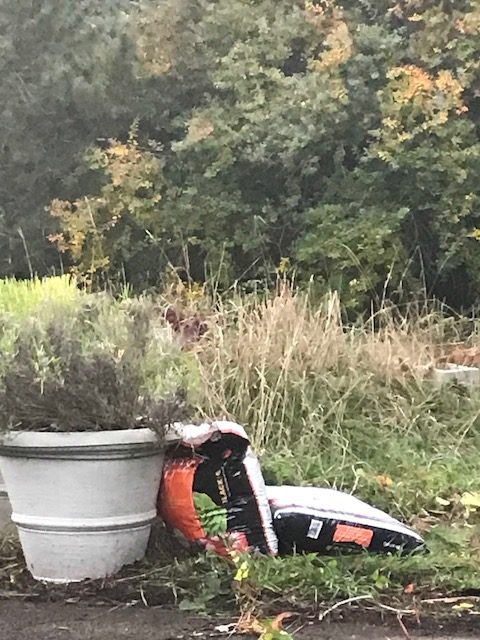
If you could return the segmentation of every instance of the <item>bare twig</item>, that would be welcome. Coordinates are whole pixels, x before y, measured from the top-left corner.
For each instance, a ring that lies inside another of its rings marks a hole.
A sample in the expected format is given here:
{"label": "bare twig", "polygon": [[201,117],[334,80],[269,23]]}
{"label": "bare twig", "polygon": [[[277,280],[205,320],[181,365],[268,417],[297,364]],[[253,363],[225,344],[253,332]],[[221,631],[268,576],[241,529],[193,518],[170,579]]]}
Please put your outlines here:
{"label": "bare twig", "polygon": [[406,640],[412,640],[411,637],[411,636],[408,631],[402,620],[401,614],[397,614],[397,619],[400,626],[404,635],[405,635]]}
{"label": "bare twig", "polygon": [[19,598],[29,598],[38,597],[39,594],[31,593],[21,593],[5,591],[1,591],[0,594],[0,599]]}
{"label": "bare twig", "polygon": [[480,600],[480,596],[471,596],[466,595],[466,596],[449,597],[441,598],[433,598],[420,600],[422,604],[436,604],[440,603],[447,604],[453,604],[460,601],[464,601],[471,600],[475,601]]}
{"label": "bare twig", "polygon": [[140,585],[140,594],[142,602],[146,608],[149,608],[149,605],[146,599],[142,585]]}
{"label": "bare twig", "polygon": [[371,595],[364,595],[350,598],[339,602],[329,608],[325,611],[319,614],[318,619],[319,621],[323,621],[328,615],[337,609],[343,606],[356,602],[369,599],[373,599]]}
{"label": "bare twig", "polygon": [[377,602],[375,602],[375,606],[384,610],[389,611],[398,615],[416,615],[417,611],[416,609],[399,609]]}

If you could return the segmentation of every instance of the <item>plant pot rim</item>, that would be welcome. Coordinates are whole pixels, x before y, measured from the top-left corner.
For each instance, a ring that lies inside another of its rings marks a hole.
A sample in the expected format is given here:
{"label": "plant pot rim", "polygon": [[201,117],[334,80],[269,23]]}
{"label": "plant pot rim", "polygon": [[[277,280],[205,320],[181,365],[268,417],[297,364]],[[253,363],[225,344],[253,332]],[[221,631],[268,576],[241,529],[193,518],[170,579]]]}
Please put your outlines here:
{"label": "plant pot rim", "polygon": [[62,446],[63,443],[78,446],[85,446],[97,444],[122,443],[158,442],[158,437],[152,429],[148,428],[132,428],[128,429],[89,431],[70,431],[66,432],[60,431],[11,430],[0,435],[0,445],[4,444],[23,446]]}
{"label": "plant pot rim", "polygon": [[166,428],[162,438],[151,429],[147,427],[115,430],[67,432],[39,431],[8,431],[0,435],[0,457],[8,457],[63,458],[67,459],[127,457],[134,455],[157,455],[164,451],[166,447],[179,444],[184,441],[202,444],[217,430],[220,424],[238,426],[234,423],[220,420],[196,424],[176,422]]}
{"label": "plant pot rim", "polygon": [[68,432],[10,431],[0,436],[0,456],[30,458],[83,459],[106,459],[156,455],[164,451],[164,444],[154,431],[148,428],[115,430],[92,432]]}

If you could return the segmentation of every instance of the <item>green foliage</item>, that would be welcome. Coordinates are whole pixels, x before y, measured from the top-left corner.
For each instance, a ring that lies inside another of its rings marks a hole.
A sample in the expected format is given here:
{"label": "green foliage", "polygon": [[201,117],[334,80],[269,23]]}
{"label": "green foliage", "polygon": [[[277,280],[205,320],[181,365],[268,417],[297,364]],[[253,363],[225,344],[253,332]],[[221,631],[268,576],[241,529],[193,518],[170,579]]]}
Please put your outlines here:
{"label": "green foliage", "polygon": [[[388,205],[367,206],[358,210],[358,200],[351,196],[358,190],[354,187],[353,192],[344,192],[338,199],[343,200],[343,204],[333,204],[316,207],[306,213],[307,229],[299,246],[297,255],[302,264],[307,264],[310,271],[319,274],[323,289],[332,288],[342,291],[342,299],[346,306],[364,304],[374,297],[379,307],[387,292],[378,287],[385,282],[385,287],[392,284],[397,285],[401,281],[406,262],[406,253],[401,241],[400,233],[402,222],[409,213],[408,208],[402,207],[396,211],[387,209]],[[358,212],[358,218],[355,224],[351,222],[357,217]]]}
{"label": "green foliage", "polygon": [[68,307],[77,303],[82,294],[73,278],[67,275],[41,279],[37,278],[21,281],[13,279],[0,279],[0,312],[20,317],[34,314],[41,307],[44,312],[46,308],[52,301],[56,304],[60,303]]}
{"label": "green foliage", "polygon": [[74,279],[70,276],[60,276],[41,279],[37,278],[20,281],[10,278],[0,280],[0,316],[2,320],[2,331],[0,335],[0,377],[7,371],[16,353],[15,342],[18,336],[19,325],[28,317],[40,314],[53,321],[57,313],[64,313],[71,314],[78,306],[82,299],[83,293],[78,287]]}
{"label": "green foliage", "polygon": [[[130,16],[133,5],[129,0],[101,2],[62,0],[51,2],[5,0],[0,7],[1,56],[0,61],[0,92],[3,98],[0,119],[0,274],[24,276],[61,268],[61,261],[47,239],[47,234],[55,228],[45,209],[51,199],[57,196],[77,197],[97,184],[81,160],[85,149],[98,139],[120,134],[127,130],[136,115],[144,115],[149,101],[138,102],[144,86],[136,79],[136,59],[135,46],[128,37]],[[154,90],[148,98],[155,101]]]}
{"label": "green foliage", "polygon": [[[334,487],[352,493],[411,525],[425,536],[430,553],[405,557],[369,554],[264,558],[233,553],[228,559],[205,553],[195,557],[179,551],[173,562],[166,543],[158,546],[163,555],[128,569],[119,582],[101,581],[100,595],[108,598],[109,588],[121,586],[126,590],[114,592],[129,601],[143,597],[148,603],[175,602],[185,611],[215,612],[236,606],[262,620],[274,609],[325,611],[335,601],[362,596],[369,608],[377,602],[399,609],[420,609],[421,616],[431,605],[426,601],[477,590],[480,561],[480,456],[480,395],[478,389],[455,385],[437,390],[417,369],[433,360],[436,344],[456,339],[466,328],[434,312],[401,316],[396,309],[376,317],[377,331],[371,331],[371,323],[353,328],[342,325],[333,295],[316,309],[306,297],[286,290],[271,298],[232,298],[211,321],[209,334],[190,356],[197,361],[203,388],[196,401],[206,414],[230,416],[245,425],[260,456],[267,483]],[[99,304],[92,324],[84,334],[80,354],[110,354],[129,349],[131,324],[147,302],[126,297],[119,307]],[[225,530],[224,514],[203,495],[195,494],[195,506],[202,515],[211,513],[211,535]],[[50,363],[47,349],[36,359],[38,379],[53,374],[59,362]],[[6,564],[4,591],[19,589]],[[31,391],[20,386],[18,405],[23,401],[31,410]],[[469,323],[472,341],[478,342],[478,327]],[[94,411],[99,412],[94,389],[89,391]],[[93,319],[89,312],[81,312],[80,318]],[[121,407],[124,420],[131,407]],[[452,610],[442,601],[442,613]],[[160,399],[166,389],[159,386]]]}
{"label": "green foliage", "polygon": [[164,225],[158,214],[158,206],[162,198],[162,164],[153,153],[140,150],[135,130],[132,130],[126,144],[112,140],[106,150],[91,148],[88,159],[90,168],[103,170],[108,178],[98,197],[82,198],[71,203],[54,199],[51,205],[52,215],[59,219],[62,232],[50,236],[62,253],[69,252],[75,263],[74,270],[77,275],[91,284],[95,279],[96,274],[100,273],[111,281],[120,281],[125,264],[131,257],[143,249],[143,241],[134,241],[139,232],[153,234]]}
{"label": "green foliage", "polygon": [[303,602],[312,604],[316,593],[320,594],[320,599],[328,601],[351,597],[370,596],[373,601],[386,596],[401,597],[406,586],[413,583],[419,594],[433,592],[447,588],[451,594],[479,587],[476,578],[472,573],[472,566],[478,566],[478,552],[474,535],[466,529],[456,529],[439,526],[426,536],[431,553],[427,556],[404,558],[363,554],[357,556],[317,557],[313,555],[271,559],[259,559],[252,565],[252,579],[265,590],[265,597],[281,594],[284,602],[291,605]]}
{"label": "green foliage", "polygon": [[228,533],[227,532],[227,512],[225,508],[217,506],[207,494],[194,492],[193,497],[196,511],[203,529],[207,535],[212,537]]}
{"label": "green foliage", "polygon": [[[480,158],[479,126],[480,8],[478,0],[460,3],[403,2],[344,2],[212,0],[103,3],[61,1],[20,3],[7,0],[0,10],[3,32],[0,89],[6,100],[0,119],[0,192],[1,272],[25,274],[65,263],[98,283],[108,278],[142,288],[158,283],[168,265],[180,268],[193,280],[204,280],[209,269],[223,286],[236,281],[269,280],[285,255],[303,279],[314,274],[320,289],[339,288],[347,302],[355,307],[420,290],[446,298],[457,307],[473,303],[479,294],[478,213],[480,198],[476,169]],[[60,257],[46,241],[47,234],[59,241]],[[128,141],[129,127],[136,120],[139,134]],[[51,199],[53,220],[43,210]]]}
{"label": "green foliage", "polygon": [[[156,8],[146,1],[138,14],[134,34],[144,75],[165,84],[181,83],[192,100],[180,99],[158,135],[146,121],[141,122],[141,136],[152,139],[157,155],[140,145],[144,158],[131,159],[131,169],[138,183],[118,184],[105,158],[114,150],[96,152],[108,180],[100,194],[63,208],[63,230],[74,234],[78,217],[91,210],[101,251],[92,258],[92,244],[87,240],[72,253],[81,271],[96,270],[115,277],[123,267],[129,277],[141,283],[138,262],[142,256],[146,270],[143,285],[159,277],[169,262],[183,267],[192,279],[204,279],[206,262],[221,282],[270,277],[282,256],[290,256],[303,275],[315,274],[321,287],[339,287],[346,301],[358,307],[374,297],[378,301],[402,291],[425,290],[456,299],[450,288],[463,280],[462,303],[469,303],[477,293],[476,209],[479,197],[475,168],[479,158],[477,81],[478,75],[478,3],[473,0],[446,14],[441,7],[386,4],[374,12],[368,3],[341,8],[335,3],[223,2],[176,3],[171,0]],[[123,222],[112,235],[109,219],[106,227],[99,209],[110,208],[111,197],[116,199],[113,207]],[[152,161],[158,167],[151,178]]]}
{"label": "green foliage", "polygon": [[409,524],[425,535],[430,554],[408,558],[363,554],[353,557],[298,556],[273,559],[256,559],[249,564],[250,587],[267,602],[280,600],[286,608],[351,597],[402,598],[405,587],[413,583],[419,593],[454,592],[478,588],[479,551],[479,499],[480,395],[477,389],[454,385],[437,390],[421,370],[435,362],[437,344],[458,339],[463,326],[437,313],[412,313],[413,317],[403,316],[395,308],[353,329],[342,324],[335,296],[330,296],[317,308],[306,296],[285,289],[270,298],[236,297],[220,308],[221,316],[209,332],[209,340],[197,354],[205,386],[199,407],[211,415],[227,415],[245,425],[257,451],[261,453],[262,468],[267,484],[330,487],[351,493]]}
{"label": "green foliage", "polygon": [[185,393],[192,385],[194,369],[187,356],[173,340],[168,328],[159,324],[157,307],[146,300],[128,300],[119,304],[105,295],[86,296],[70,307],[50,301],[47,311],[37,308],[34,314],[19,320],[11,315],[5,315],[0,318],[3,339],[0,344],[3,349],[0,370],[0,423],[2,429],[61,431],[88,431],[133,428],[137,426],[149,426],[162,435],[165,426],[186,416]]}

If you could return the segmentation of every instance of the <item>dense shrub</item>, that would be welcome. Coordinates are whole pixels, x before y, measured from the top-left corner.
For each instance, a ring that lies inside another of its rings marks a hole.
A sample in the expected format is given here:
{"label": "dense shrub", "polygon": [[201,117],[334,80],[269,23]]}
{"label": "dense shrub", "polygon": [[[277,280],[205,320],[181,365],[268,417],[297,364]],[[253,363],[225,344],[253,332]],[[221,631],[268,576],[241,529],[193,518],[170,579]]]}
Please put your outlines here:
{"label": "dense shrub", "polygon": [[[479,125],[480,6],[478,1],[383,0],[379,2],[206,0],[129,3],[106,3],[96,10],[63,0],[62,12],[43,2],[41,15],[26,18],[20,4],[9,2],[0,12],[0,20],[10,27],[7,43],[12,54],[20,47],[24,65],[3,70],[4,94],[12,83],[35,100],[21,100],[21,118],[2,111],[0,127],[10,130],[0,163],[4,175],[2,237],[22,250],[1,252],[25,272],[25,252],[17,226],[29,214],[25,240],[35,269],[53,258],[38,245],[40,211],[54,195],[49,226],[60,225],[51,237],[79,271],[96,282],[126,280],[139,288],[157,284],[169,264],[196,281],[212,275],[224,286],[236,281],[268,281],[286,256],[301,278],[315,277],[320,290],[332,287],[341,290],[343,300],[357,307],[418,291],[443,297],[458,307],[473,304],[479,293],[478,227],[480,195],[476,169],[480,158]],[[72,43],[66,24],[74,19],[84,25]],[[24,189],[27,168],[42,189]],[[43,65],[44,74],[27,75],[32,59]],[[93,50],[95,55],[83,67],[71,60],[83,60]],[[64,145],[66,121],[73,143]],[[84,165],[79,157],[86,146],[91,146]],[[90,19],[97,26],[93,34],[85,26]],[[129,138],[128,127],[138,117]]]}

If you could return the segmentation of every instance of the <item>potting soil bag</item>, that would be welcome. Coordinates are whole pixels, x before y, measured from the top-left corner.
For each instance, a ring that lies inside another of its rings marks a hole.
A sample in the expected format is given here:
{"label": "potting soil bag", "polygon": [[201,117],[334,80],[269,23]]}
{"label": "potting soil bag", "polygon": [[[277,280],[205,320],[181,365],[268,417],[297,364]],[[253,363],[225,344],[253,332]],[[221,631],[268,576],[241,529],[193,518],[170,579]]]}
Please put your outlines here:
{"label": "potting soil bag", "polygon": [[392,517],[352,496],[332,489],[287,486],[275,487],[268,486],[267,493],[274,520],[274,526],[278,539],[280,553],[305,552],[327,553],[337,550],[355,550],[364,549],[372,552],[395,553],[405,554],[420,550],[425,550],[424,542],[420,536],[411,529]]}
{"label": "potting soil bag", "polygon": [[186,428],[179,444],[167,450],[162,482],[159,495],[158,510],[167,527],[191,545],[197,545],[225,554],[234,549],[241,551],[256,551],[266,554],[277,554],[277,541],[273,528],[272,517],[266,493],[266,489],[258,460],[252,450],[247,436],[243,428],[232,422],[217,422],[210,425]]}

